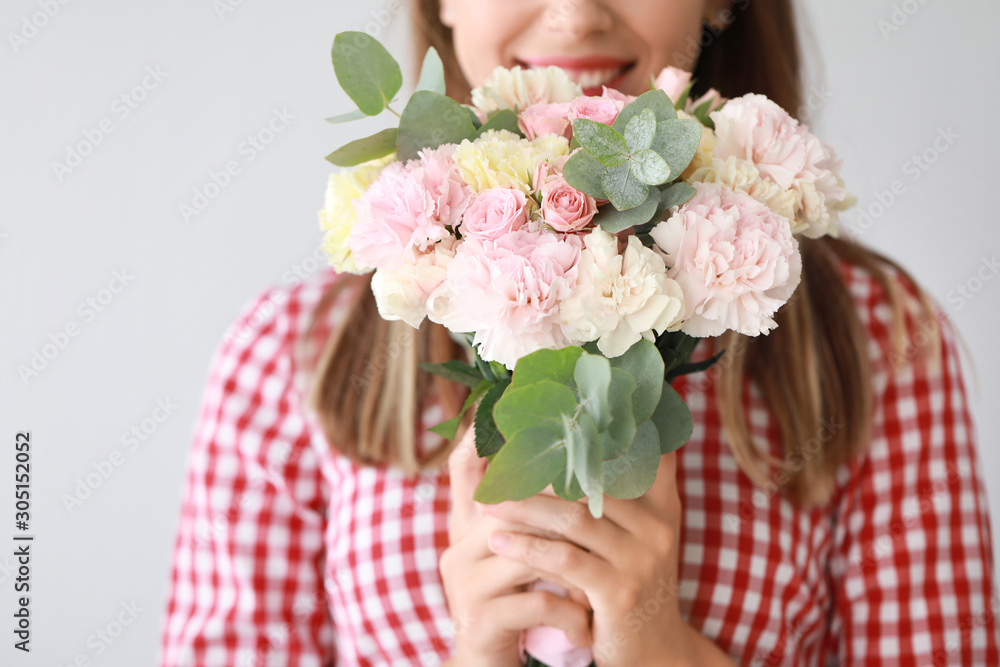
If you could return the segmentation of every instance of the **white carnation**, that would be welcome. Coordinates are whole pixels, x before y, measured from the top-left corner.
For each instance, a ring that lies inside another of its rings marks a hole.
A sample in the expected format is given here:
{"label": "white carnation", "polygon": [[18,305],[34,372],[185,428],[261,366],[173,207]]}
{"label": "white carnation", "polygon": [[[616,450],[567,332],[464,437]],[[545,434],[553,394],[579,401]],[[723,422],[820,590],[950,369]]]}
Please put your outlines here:
{"label": "white carnation", "polygon": [[484,85],[472,90],[472,102],[474,107],[487,114],[504,109],[519,111],[533,104],[568,103],[583,94],[581,87],[568,76],[562,69],[555,67],[522,69],[519,65],[509,69],[497,67]]}
{"label": "white carnation", "polygon": [[684,311],[682,290],[677,282],[667,277],[664,262],[657,253],[643,246],[635,236],[630,236],[624,252],[619,254],[617,237],[599,228],[584,237],[585,248],[580,259],[577,289],[561,305],[561,313],[567,337],[580,342],[597,341],[598,349],[608,357],[618,357],[642,338],[653,341],[654,333],[660,333],[678,324]]}
{"label": "white carnation", "polygon": [[391,271],[380,269],[376,271],[372,278],[372,287],[379,313],[383,319],[392,321],[401,320],[417,329],[427,314],[428,303],[446,278],[448,265],[455,256],[455,248],[458,242],[454,237],[449,237],[434,245],[429,252],[415,254],[397,270]]}

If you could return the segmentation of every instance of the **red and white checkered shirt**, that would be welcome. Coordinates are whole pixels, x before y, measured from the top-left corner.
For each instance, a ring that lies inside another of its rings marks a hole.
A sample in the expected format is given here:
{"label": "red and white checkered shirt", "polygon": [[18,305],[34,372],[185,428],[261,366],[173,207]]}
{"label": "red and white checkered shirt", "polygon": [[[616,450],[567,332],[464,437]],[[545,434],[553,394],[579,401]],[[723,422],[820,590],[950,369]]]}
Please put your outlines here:
{"label": "red and white checkered shirt", "polygon": [[[890,314],[882,290],[866,273],[842,267],[868,331],[875,368],[875,431],[866,455],[839,471],[835,496],[828,507],[800,511],[773,488],[757,489],[740,469],[722,436],[711,371],[686,377],[676,383],[695,415],[694,437],[679,451],[677,477],[683,508],[680,605],[690,623],[742,665],[997,665],[999,598],[995,586],[988,505],[953,332],[944,321],[943,364],[936,372],[901,368],[895,377],[878,344],[888,342]],[[162,635],[162,665],[284,665],[387,666],[437,665],[451,654],[453,631],[438,570],[439,557],[448,544],[449,484],[446,469],[410,478],[395,469],[360,467],[334,452],[304,407],[292,350],[323,290],[338,276],[326,270],[302,283],[264,292],[246,309],[222,342],[213,361],[190,455]],[[746,398],[753,435],[778,454],[776,425],[753,387]],[[437,423],[441,415],[424,413],[422,429]]]}

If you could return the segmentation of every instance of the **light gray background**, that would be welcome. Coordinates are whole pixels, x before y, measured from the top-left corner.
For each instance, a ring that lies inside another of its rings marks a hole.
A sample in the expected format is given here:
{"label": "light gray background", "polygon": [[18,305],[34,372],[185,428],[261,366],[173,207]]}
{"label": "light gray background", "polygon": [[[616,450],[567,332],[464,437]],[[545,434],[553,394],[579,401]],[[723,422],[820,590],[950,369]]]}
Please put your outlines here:
{"label": "light gray background", "polygon": [[[14,433],[33,432],[33,651],[29,658],[12,648],[13,549],[0,550],[0,663],[20,665],[68,665],[81,653],[95,665],[149,665],[156,660],[170,558],[190,440],[210,356],[238,310],[260,290],[316,269],[320,236],[316,219],[330,168],[322,156],[348,139],[382,127],[379,121],[332,127],[322,118],[350,109],[328,62],[332,35],[343,29],[365,29],[388,43],[397,58],[407,59],[408,22],[389,2],[222,0],[143,2],[113,0],[47,1],[59,10],[24,44],[10,40],[38,15],[45,0],[5,0],[0,11],[0,125],[4,138],[0,164],[0,312],[3,318],[0,377],[0,506],[5,544],[12,534]],[[843,177],[861,202],[845,219],[864,240],[912,269],[949,312],[968,342],[978,377],[969,375],[993,517],[1000,516],[1000,452],[994,446],[1000,396],[995,329],[1000,282],[987,262],[1000,250],[996,228],[997,89],[999,4],[992,0],[806,0],[813,126],[844,157]],[[231,160],[241,169],[202,213],[185,223],[179,210]],[[39,375],[23,382],[16,368],[72,323],[80,329]],[[53,166],[105,118],[113,129],[61,182]],[[91,496],[70,511],[62,499],[117,449],[123,458]],[[124,602],[142,609],[133,625],[98,656],[92,636],[114,619]],[[177,407],[134,452],[121,442],[122,434],[151,416],[159,400]],[[240,144],[266,127],[277,110],[295,117],[252,161]],[[933,146],[939,131],[950,129],[958,136],[917,179],[907,162]],[[100,298],[118,270],[134,277],[93,317],[78,309],[87,298]],[[162,80],[145,79],[148,88],[126,118],[117,99],[143,84],[148,68],[160,68]],[[869,221],[857,217],[897,180],[899,196]],[[959,285],[977,291],[969,300],[959,296]]]}

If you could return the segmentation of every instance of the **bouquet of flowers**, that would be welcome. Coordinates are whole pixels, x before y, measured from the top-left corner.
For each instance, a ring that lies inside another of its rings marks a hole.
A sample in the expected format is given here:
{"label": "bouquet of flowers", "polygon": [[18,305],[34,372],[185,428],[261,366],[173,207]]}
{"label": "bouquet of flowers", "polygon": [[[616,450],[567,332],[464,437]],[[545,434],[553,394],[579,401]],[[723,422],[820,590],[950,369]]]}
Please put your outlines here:
{"label": "bouquet of flowers", "polygon": [[[359,110],[327,120],[337,122],[389,112],[398,117],[398,125],[335,150],[326,159],[349,170],[331,175],[321,223],[331,264],[340,272],[373,273],[371,285],[382,317],[418,327],[425,318],[444,326],[471,346],[470,359],[426,368],[471,387],[463,412],[475,406],[476,451],[491,462],[474,498],[486,504],[526,498],[548,488],[566,500],[586,499],[592,515],[601,517],[603,497],[636,498],[651,488],[661,455],[681,447],[692,434],[692,415],[670,382],[680,375],[705,369],[723,354],[696,364],[689,361],[698,339],[733,330],[748,336],[766,334],[776,326],[773,315],[793,295],[802,274],[797,234],[814,237],[835,233],[838,212],[854,202],[838,174],[840,164],[832,149],[768,98],[753,93],[725,101],[715,90],[691,100],[691,73],[668,67],[650,83],[650,91],[635,98],[605,87],[600,96],[588,96],[562,69],[497,69],[465,106],[445,95],[443,65],[432,48],[425,57],[416,91],[399,114],[391,106],[403,83],[399,65],[378,42],[362,32],[339,33],[332,48],[336,78]],[[454,438],[461,415],[432,429]]]}

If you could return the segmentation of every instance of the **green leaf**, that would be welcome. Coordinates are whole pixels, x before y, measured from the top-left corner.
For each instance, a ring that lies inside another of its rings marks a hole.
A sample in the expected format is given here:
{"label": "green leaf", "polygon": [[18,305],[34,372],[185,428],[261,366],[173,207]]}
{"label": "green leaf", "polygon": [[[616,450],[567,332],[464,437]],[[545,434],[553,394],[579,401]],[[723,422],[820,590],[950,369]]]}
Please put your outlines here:
{"label": "green leaf", "polygon": [[608,395],[611,379],[611,365],[608,359],[600,355],[583,354],[578,359],[574,373],[574,378],[584,410],[593,418],[598,431],[603,431],[607,429],[611,421],[610,409]]}
{"label": "green leaf", "polygon": [[650,489],[655,479],[660,459],[660,448],[658,432],[652,422],[648,421],[637,429],[633,444],[624,454],[617,458],[603,462],[603,469],[605,493],[612,497],[622,499],[632,499],[640,497]]}
{"label": "green leaf", "polygon": [[600,209],[594,219],[594,223],[609,233],[617,233],[636,226],[644,224],[654,217],[660,198],[659,189],[650,188],[647,200],[639,206],[621,212],[612,206],[606,206]]}
{"label": "green leaf", "polygon": [[674,388],[664,381],[660,400],[652,416],[652,421],[656,427],[660,438],[660,454],[667,454],[677,449],[687,442],[693,432],[693,420],[689,408]]}
{"label": "green leaf", "polygon": [[493,418],[493,407],[510,384],[509,380],[501,380],[492,386],[481,399],[475,415],[475,440],[477,452],[480,457],[488,457],[498,452],[504,444],[504,439],[497,428]]}
{"label": "green leaf", "polygon": [[588,497],[588,504],[592,515],[596,518],[602,517],[604,491],[602,457],[603,451],[596,425],[590,415],[585,412],[580,414],[576,422],[564,417],[564,438],[566,450],[566,473],[564,477],[565,485],[570,487],[572,474],[577,479],[581,488]]}
{"label": "green leaf", "polygon": [[552,482],[553,490],[557,496],[565,500],[574,501],[578,500],[586,495],[583,491],[577,479],[573,476],[570,484],[566,486],[566,474],[559,473]]}
{"label": "green leaf", "polygon": [[504,445],[489,463],[485,474],[474,494],[474,499],[479,502],[492,504],[510,500],[522,500],[538,493],[551,483],[566,466],[566,454],[561,429],[555,432],[545,427],[532,427],[521,430]]}
{"label": "green leaf", "polygon": [[373,160],[381,158],[391,153],[396,149],[397,137],[397,128],[387,128],[377,134],[351,142],[326,156],[326,160],[337,166],[344,167],[352,167]]}
{"label": "green leaf", "polygon": [[552,381],[546,380],[506,392],[495,405],[493,413],[497,427],[508,440],[518,431],[526,428],[548,424],[550,428],[554,425],[557,431],[562,432],[562,415],[574,416],[577,406],[576,393],[570,388]]}
{"label": "green leaf", "polygon": [[671,173],[671,168],[663,158],[653,150],[647,149],[638,151],[630,158],[631,173],[641,182],[651,186],[659,185],[669,180]]}
{"label": "green leaf", "polygon": [[676,119],[677,115],[671,101],[664,91],[656,89],[644,93],[624,107],[617,117],[612,126],[617,132],[623,132],[632,118],[646,109],[652,110],[658,124],[670,120]]}
{"label": "green leaf", "polygon": [[658,124],[651,148],[663,158],[670,167],[673,174],[679,175],[688,167],[696,152],[702,138],[702,125],[694,119],[679,119]]}
{"label": "green leaf", "polygon": [[402,74],[397,62],[378,41],[364,32],[349,31],[336,34],[332,50],[333,63],[338,82],[348,95],[366,115],[373,116],[382,112],[402,87]]}
{"label": "green leaf", "polygon": [[365,118],[368,116],[360,110],[354,110],[343,114],[326,118],[326,121],[332,124],[337,124]]}
{"label": "green leaf", "polygon": [[423,90],[437,93],[443,95],[446,93],[446,88],[444,68],[443,63],[437,51],[434,47],[430,47],[426,53],[423,61],[416,90]]}
{"label": "green leaf", "polygon": [[665,367],[661,354],[653,342],[640,340],[629,348],[624,354],[610,360],[611,366],[627,372],[636,382],[636,389],[632,397],[632,407],[635,422],[640,424],[650,419],[660,400],[662,390]]}
{"label": "green leaf", "polygon": [[681,181],[678,181],[667,186],[660,190],[659,201],[655,217],[661,214],[672,207],[681,205],[686,202],[697,193],[695,188],[688,184]]}
{"label": "green leaf", "polygon": [[508,109],[504,109],[494,113],[475,133],[475,138],[491,130],[506,130],[522,137],[524,136],[519,126],[517,114],[512,110]]}
{"label": "green leaf", "polygon": [[649,195],[649,186],[639,181],[632,173],[629,164],[624,164],[606,170],[602,177],[602,186],[611,202],[618,210],[622,211],[637,207],[645,202]]}
{"label": "green leaf", "polygon": [[583,149],[572,154],[564,166],[563,175],[570,186],[596,199],[607,200],[608,198],[602,184],[602,177],[606,168]]}
{"label": "green leaf", "polygon": [[482,380],[479,384],[470,394],[463,405],[457,416],[433,427],[428,430],[450,440],[455,438],[462,418],[471,405],[482,396],[490,389],[491,385],[487,380]]}
{"label": "green leaf", "polygon": [[452,360],[447,362],[439,364],[422,363],[418,365],[421,369],[449,380],[463,384],[473,388],[477,387],[484,378],[481,372],[475,366],[456,360]]}
{"label": "green leaf", "polygon": [[631,446],[636,432],[636,422],[633,409],[633,396],[637,386],[635,379],[627,372],[619,368],[612,368],[612,379],[609,391],[609,398],[612,420],[607,430],[601,433],[602,441],[603,458],[606,460],[618,457]]}
{"label": "green leaf", "polygon": [[583,354],[582,348],[570,346],[556,350],[546,349],[541,349],[527,355],[518,360],[513,374],[512,389],[518,389],[545,380],[549,380],[573,388],[577,388],[574,377],[577,361]]}
{"label": "green leaf", "polygon": [[677,377],[706,370],[719,361],[726,354],[724,349],[712,357],[698,362],[679,364],[666,373],[665,378],[668,382],[671,382]]}
{"label": "green leaf", "polygon": [[479,118],[475,112],[471,107],[462,105],[466,111],[468,115],[473,126],[477,129],[481,127],[482,123]]}
{"label": "green leaf", "polygon": [[655,115],[651,109],[646,108],[632,118],[627,124],[623,135],[629,150],[633,155],[638,151],[650,148],[656,131],[657,125]]}
{"label": "green leaf", "polygon": [[399,159],[404,161],[416,158],[422,149],[433,149],[443,144],[458,143],[474,134],[475,129],[466,111],[458,102],[437,93],[426,91],[417,91],[410,99],[401,116],[397,146],[397,152]]}
{"label": "green leaf", "polygon": [[585,150],[589,153],[599,162],[608,167],[613,167],[624,164],[627,160],[629,155],[628,146],[625,139],[621,134],[605,124],[587,119],[574,119],[573,124],[574,137],[578,138]]}

